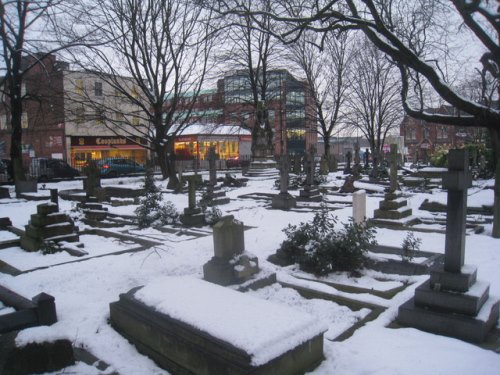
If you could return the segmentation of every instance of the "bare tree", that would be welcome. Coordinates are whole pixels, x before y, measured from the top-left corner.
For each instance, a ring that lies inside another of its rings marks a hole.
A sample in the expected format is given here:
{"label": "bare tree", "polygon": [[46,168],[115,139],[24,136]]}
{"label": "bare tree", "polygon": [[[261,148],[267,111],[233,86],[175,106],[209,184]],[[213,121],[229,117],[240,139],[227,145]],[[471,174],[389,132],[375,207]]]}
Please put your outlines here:
{"label": "bare tree", "polygon": [[[103,47],[80,51],[78,57],[83,67],[89,68],[112,89],[115,95],[133,104],[129,113],[124,113],[120,120],[106,115],[114,113],[117,108],[109,108],[102,102],[91,102],[100,112],[104,122],[113,130],[134,138],[138,136],[148,141],[146,147],[150,148],[157,157],[163,178],[169,178],[169,187],[174,188],[178,186],[175,167],[174,140],[190,121],[190,116],[209,69],[209,57],[214,41],[212,31],[216,28],[211,22],[211,12],[199,8],[194,1],[156,0],[107,0],[88,10],[88,21],[93,29],[99,27],[99,38],[107,43]],[[132,124],[130,120],[140,118],[140,124]]]}
{"label": "bare tree", "polygon": [[[273,131],[269,118],[269,102],[280,98],[282,88],[280,82],[276,90],[271,90],[270,85],[276,84],[275,79],[270,74],[272,69],[277,67],[275,63],[281,56],[281,44],[270,33],[259,30],[258,25],[265,25],[268,29],[272,28],[271,18],[265,15],[271,8],[271,0],[245,1],[249,7],[251,3],[264,13],[256,20],[249,16],[229,20],[231,27],[227,35],[228,47],[227,53],[222,54],[222,58],[230,69],[240,70],[247,81],[245,85],[250,88],[250,95],[237,97],[237,102],[251,105],[253,109],[252,119],[253,123],[249,125],[252,135],[252,157],[274,154],[273,139]],[[242,125],[246,125],[244,121],[240,121]]]}
{"label": "bare tree", "polygon": [[[354,53],[352,34],[344,33],[335,37],[329,34],[323,41],[321,36],[316,33],[309,31],[304,33],[296,42],[290,45],[290,59],[298,65],[305,77],[312,103],[312,110],[313,120],[319,122],[318,133],[323,138],[326,158],[331,159],[330,142],[334,130],[339,130],[341,126],[345,124],[346,105],[350,76],[349,72]],[[324,43],[321,51],[318,47],[319,43]]]}
{"label": "bare tree", "polygon": [[397,68],[388,60],[386,56],[366,40],[362,38],[362,42],[353,60],[350,91],[347,100],[349,109],[348,122],[351,128],[358,129],[368,141],[373,155],[375,168],[381,155],[386,136],[392,130],[397,128],[401,122],[403,115],[403,110],[400,95],[400,82],[397,77],[398,73]]}
{"label": "bare tree", "polygon": [[[455,32],[467,32],[467,37],[462,37],[455,42],[461,50],[470,50],[469,45],[474,44],[480,47],[475,55],[484,75],[488,75],[498,82],[500,74],[500,36],[499,7],[497,2],[490,0],[451,0],[447,2],[436,0],[419,0],[415,1],[397,0],[330,0],[320,1],[292,0],[282,1],[278,0],[273,3],[273,9],[267,15],[280,23],[281,27],[279,32],[269,29],[287,43],[297,40],[305,30],[310,29],[323,34],[355,29],[361,30],[376,47],[388,55],[399,68],[402,80],[402,96],[404,109],[409,115],[425,121],[465,127],[485,127],[489,129],[496,154],[496,160],[500,159],[500,112],[497,105],[473,101],[463,97],[446,77],[447,53],[440,53],[440,47],[445,49],[451,38],[440,41],[436,39],[443,35],[443,25],[452,24],[454,20],[461,20],[462,29]],[[421,100],[416,107],[411,94],[421,80],[427,81],[435,93],[458,111],[449,115],[427,112],[425,103]],[[262,12],[236,0],[219,0],[218,4],[224,12],[260,16]],[[493,236],[500,237],[500,177],[497,172],[495,196]],[[464,70],[469,66],[465,64],[460,67]],[[428,43],[433,38],[435,43]]]}
{"label": "bare tree", "polygon": [[[73,46],[80,45],[86,40],[84,35],[79,38],[62,40],[56,36],[58,15],[65,12],[67,4],[60,0],[30,1],[20,0],[2,1],[0,3],[0,39],[2,43],[2,49],[0,57],[0,92],[2,99],[2,103],[10,116],[11,141],[10,154],[13,167],[13,177],[15,181],[26,179],[22,163],[22,115],[24,102],[29,99],[23,90],[25,79],[36,65],[43,70],[45,58],[54,53]],[[51,73],[47,69],[47,76]],[[31,59],[25,59],[28,55]]]}

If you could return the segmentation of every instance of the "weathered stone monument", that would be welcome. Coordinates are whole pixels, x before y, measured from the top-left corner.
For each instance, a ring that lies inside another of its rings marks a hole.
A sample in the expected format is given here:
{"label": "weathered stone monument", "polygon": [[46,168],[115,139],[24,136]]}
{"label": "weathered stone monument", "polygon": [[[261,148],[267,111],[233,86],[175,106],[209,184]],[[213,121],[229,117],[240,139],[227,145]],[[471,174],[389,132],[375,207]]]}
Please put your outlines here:
{"label": "weathered stone monument", "polygon": [[436,333],[475,342],[480,342],[484,341],[489,331],[497,325],[500,301],[489,297],[489,283],[477,280],[477,267],[464,264],[465,250],[465,229],[467,202],[467,190],[471,185],[471,177],[468,165],[468,152],[464,150],[450,150],[448,158],[449,172],[443,178],[443,188],[448,189],[447,208],[447,222],[445,242],[445,254],[444,265],[432,271],[430,279],[418,287],[415,291],[415,296],[400,307],[397,319],[401,324]]}
{"label": "weathered stone monument", "polygon": [[412,215],[412,209],[407,205],[407,201],[403,196],[399,188],[397,180],[397,144],[391,144],[391,161],[390,182],[390,186],[384,197],[384,200],[380,201],[379,208],[374,211],[374,217],[371,222],[379,226],[408,226],[415,223],[419,220]]}
{"label": "weathered stone monument", "polygon": [[230,202],[230,199],[226,195],[225,191],[219,186],[217,186],[216,159],[215,147],[211,146],[208,153],[209,167],[209,181],[207,189],[203,197],[203,203],[209,206],[214,206],[226,204]]}
{"label": "weathered stone monument", "polygon": [[29,251],[36,251],[40,249],[44,242],[52,241],[58,243],[63,241],[70,242],[79,242],[79,235],[72,220],[65,213],[59,213],[57,204],[52,203],[44,203],[37,206],[37,213],[32,215],[28,225],[25,226],[25,232],[21,235],[20,242],[22,249]]}
{"label": "weathered stone monument", "polygon": [[358,142],[356,142],[354,148],[354,165],[352,168],[352,173],[355,180],[357,180],[361,178],[361,174],[362,170],[360,155],[360,148]]}
{"label": "weathered stone monument", "polygon": [[161,367],[173,374],[217,375],[221,374],[246,375],[300,374],[313,370],[323,359],[323,334],[327,329],[326,325],[312,315],[275,303],[195,278],[170,276],[155,280],[144,286],[135,288],[120,296],[119,300],[110,304],[110,319],[112,326],[128,339],[139,351],[152,359]]}
{"label": "weathered stone monument", "polygon": [[204,280],[224,286],[229,285],[240,284],[249,280],[255,274],[259,272],[258,261],[257,257],[245,252],[244,239],[244,227],[242,222],[235,220],[233,216],[226,216],[219,221],[213,228],[214,257],[203,266]]}
{"label": "weathered stone monument", "polygon": [[182,177],[188,181],[188,206],[180,216],[180,220],[184,225],[189,226],[201,226],[205,224],[205,219],[203,214],[201,208],[197,206],[196,199],[196,182],[199,176],[194,175]]}
{"label": "weathered stone monument", "polygon": [[93,197],[97,196],[97,189],[101,189],[101,183],[100,172],[99,168],[94,160],[89,160],[83,170],[86,176],[83,180],[83,189],[85,190],[87,197]]}
{"label": "weathered stone monument", "polygon": [[356,192],[355,191],[352,195],[353,203],[353,220],[355,224],[359,224],[363,223],[366,219],[366,191],[364,190],[360,190]]}
{"label": "weathered stone monument", "polygon": [[296,199],[288,192],[289,176],[289,165],[288,156],[285,155],[281,157],[279,165],[280,165],[280,193],[274,196],[272,200],[272,208],[286,210],[296,207]]}
{"label": "weathered stone monument", "polygon": [[299,193],[301,200],[318,202],[322,201],[322,197],[317,187],[314,182],[315,166],[315,152],[313,148],[306,154],[304,166],[305,167],[306,179],[304,187]]}
{"label": "weathered stone monument", "polygon": [[352,155],[351,151],[348,151],[346,154],[346,165],[343,172],[345,174],[351,174],[352,170],[351,167],[351,163]]}

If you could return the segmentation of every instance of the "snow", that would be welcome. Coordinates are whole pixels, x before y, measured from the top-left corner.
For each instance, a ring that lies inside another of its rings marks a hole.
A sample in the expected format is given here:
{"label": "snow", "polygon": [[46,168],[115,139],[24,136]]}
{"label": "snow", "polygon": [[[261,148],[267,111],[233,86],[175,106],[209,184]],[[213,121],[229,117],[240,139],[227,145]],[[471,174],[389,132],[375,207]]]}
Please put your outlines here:
{"label": "snow", "polygon": [[[388,275],[371,270],[363,270],[359,279],[344,273],[333,274],[323,279],[302,279],[297,266],[279,267],[267,261],[267,257],[275,252],[285,237],[283,228],[312,220],[315,211],[308,209],[287,212],[268,209],[266,200],[240,199],[241,195],[253,193],[276,193],[273,179],[250,179],[246,187],[226,189],[231,202],[219,207],[224,215],[233,215],[245,225],[245,250],[258,257],[260,268],[267,272],[276,272],[280,283],[309,288],[333,297],[329,300],[304,298],[293,289],[277,283],[254,292],[247,292],[245,297],[269,302],[277,309],[281,306],[293,314],[279,315],[279,321],[285,332],[286,325],[294,326],[293,316],[313,316],[313,327],[320,326],[326,328],[324,347],[325,360],[311,374],[469,374],[499,374],[500,354],[463,341],[428,333],[411,328],[388,328],[397,316],[399,306],[413,296],[416,287],[429,278],[425,275],[419,276]],[[249,326],[231,330],[224,319],[215,319],[209,324],[205,323],[209,310],[219,308],[230,312],[234,307],[223,298],[228,287],[221,296],[205,296],[193,285],[202,278],[202,267],[213,255],[213,239],[207,226],[187,233],[164,232],[151,228],[141,230],[131,226],[105,229],[155,241],[157,245],[142,251],[136,251],[137,244],[119,242],[115,238],[83,234],[80,239],[89,255],[77,258],[64,252],[45,256],[38,252],[28,253],[15,246],[0,249],[0,260],[27,272],[16,276],[0,273],[0,284],[29,299],[43,291],[55,297],[58,322],[49,327],[36,327],[22,330],[17,338],[18,344],[64,338],[69,339],[75,347],[82,347],[110,365],[106,372],[115,371],[123,375],[168,375],[109,325],[109,304],[118,300],[119,294],[141,285],[155,285],[165,294],[170,287],[171,298],[181,298],[174,292],[190,285],[172,281],[170,285],[164,280],[192,280],[192,291],[184,294],[200,300],[206,298],[210,299],[192,320],[204,329],[223,330],[228,340],[235,341],[252,351],[257,362],[275,354],[265,349],[267,341],[259,338],[249,329],[250,324],[266,325],[273,321],[249,309]],[[478,279],[490,283],[490,299],[500,298],[500,240],[491,238],[491,224],[486,224],[483,234],[466,233],[465,263],[478,267]],[[0,201],[0,217],[8,216],[16,228],[24,228],[39,203],[45,202],[11,198]],[[356,329],[351,336],[342,341],[332,341],[369,314],[370,308],[353,309],[335,302],[337,298],[348,298],[386,308],[377,318]],[[439,189],[415,194],[403,188],[403,193],[415,216],[432,218],[444,216],[417,209],[425,199],[446,203],[446,193]],[[493,205],[493,181],[477,181],[468,193],[468,206]],[[406,288],[388,300],[369,293],[346,293],[320,281],[356,286],[370,290],[390,290],[405,284]],[[445,234],[416,232],[414,236],[423,240],[419,250],[444,254]],[[401,246],[408,231],[376,228],[376,239],[380,245]],[[187,195],[168,192],[165,182],[158,179],[165,201],[171,201],[180,211],[189,205]],[[142,185],[142,178],[103,179],[102,185],[138,188]],[[72,210],[77,203],[59,198],[60,211],[69,214],[82,231],[87,228]],[[82,189],[81,180],[46,183],[46,189],[57,188],[61,190]],[[101,374],[106,373],[78,363],[58,373]],[[136,205],[106,206],[111,213],[133,216]],[[338,228],[349,220],[353,208],[349,206],[331,212],[338,217]],[[382,197],[368,194],[367,199],[367,216],[371,218]],[[339,174],[330,174],[325,185],[341,187],[344,181],[336,178]],[[0,241],[16,239],[16,235],[0,229]],[[368,191],[382,192],[382,187],[363,182]],[[350,202],[349,197],[329,195],[330,199]],[[211,301],[216,297],[219,302],[214,308]],[[288,345],[288,337],[277,344]],[[279,327],[272,326],[269,331],[276,333]],[[235,313],[246,314],[241,307]]]}
{"label": "snow", "polygon": [[312,315],[292,309],[284,305],[249,296],[233,290],[191,277],[164,277],[148,284],[135,293],[134,297],[139,300],[174,319],[178,320],[207,333],[223,341],[230,343],[244,351],[251,356],[251,365],[258,366],[264,364],[327,330],[325,324],[318,320]]}

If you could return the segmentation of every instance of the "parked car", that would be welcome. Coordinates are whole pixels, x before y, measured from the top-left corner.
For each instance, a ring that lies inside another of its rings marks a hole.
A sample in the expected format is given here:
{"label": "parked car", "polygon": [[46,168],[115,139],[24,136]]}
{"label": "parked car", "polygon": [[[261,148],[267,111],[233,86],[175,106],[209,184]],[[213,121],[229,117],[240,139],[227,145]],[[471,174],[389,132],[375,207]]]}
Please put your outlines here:
{"label": "parked car", "polygon": [[0,174],[4,174],[6,175],[8,180],[11,180],[13,177],[13,173],[11,160],[9,159],[0,159]]}
{"label": "parked car", "polygon": [[106,158],[97,161],[97,166],[99,167],[101,176],[110,177],[116,177],[122,175],[137,173],[141,173],[145,172],[145,168],[131,159],[123,158]]}
{"label": "parked car", "polygon": [[73,168],[67,164],[64,160],[59,159],[45,158],[34,158],[30,160],[29,173],[29,177],[37,180],[40,182],[45,182],[51,180],[51,179],[68,178],[72,179],[80,175],[80,173],[77,169]]}

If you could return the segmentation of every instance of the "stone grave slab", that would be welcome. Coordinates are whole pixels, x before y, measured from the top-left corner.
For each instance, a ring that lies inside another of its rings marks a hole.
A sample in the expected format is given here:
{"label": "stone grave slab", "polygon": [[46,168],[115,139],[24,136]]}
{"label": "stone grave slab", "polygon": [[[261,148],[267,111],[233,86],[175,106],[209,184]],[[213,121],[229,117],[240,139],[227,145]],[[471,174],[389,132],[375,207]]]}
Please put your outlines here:
{"label": "stone grave slab", "polygon": [[193,278],[185,277],[165,277],[121,295],[119,301],[110,304],[110,317],[112,326],[135,344],[139,351],[149,356],[163,368],[174,373],[219,374],[278,374],[301,373],[311,370],[323,360],[323,334],[326,330],[326,325],[310,315],[291,308]]}

